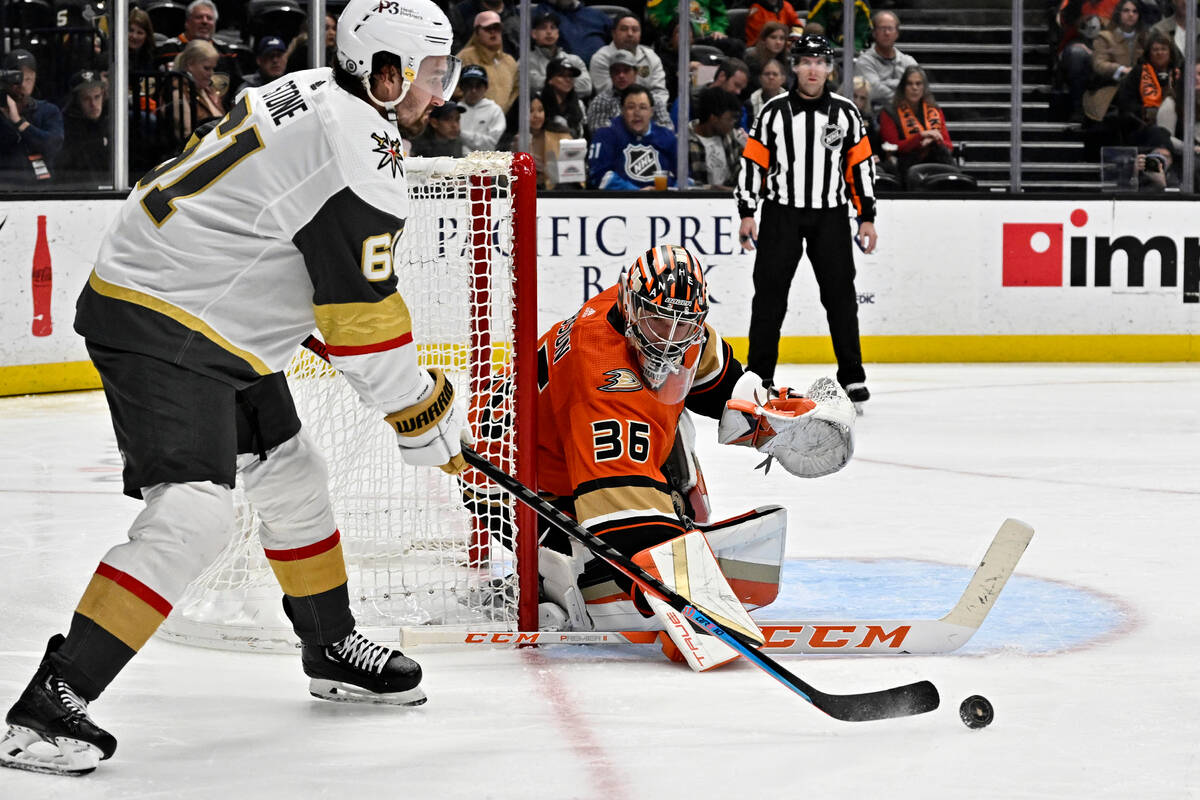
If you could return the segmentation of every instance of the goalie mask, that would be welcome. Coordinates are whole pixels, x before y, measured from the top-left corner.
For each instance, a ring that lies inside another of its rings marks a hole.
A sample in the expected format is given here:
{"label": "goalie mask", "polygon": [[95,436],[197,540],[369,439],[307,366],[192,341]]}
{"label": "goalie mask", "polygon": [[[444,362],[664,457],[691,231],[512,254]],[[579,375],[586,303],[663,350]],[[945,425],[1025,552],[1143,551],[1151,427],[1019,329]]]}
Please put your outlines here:
{"label": "goalie mask", "polygon": [[[448,101],[457,84],[461,63],[451,52],[453,33],[445,13],[431,0],[350,0],[339,18],[336,43],[338,64],[347,72],[360,80],[373,100],[392,114],[394,107],[415,87],[437,100]],[[383,103],[371,93],[370,78],[374,56],[383,51],[398,58],[403,82],[400,95],[395,101]]]}
{"label": "goalie mask", "polygon": [[625,337],[638,362],[643,382],[664,403],[672,404],[682,401],[690,390],[695,374],[704,340],[704,324],[708,309],[707,288],[700,263],[685,247],[663,245],[647,251],[625,271],[619,282],[618,301],[625,323]]}

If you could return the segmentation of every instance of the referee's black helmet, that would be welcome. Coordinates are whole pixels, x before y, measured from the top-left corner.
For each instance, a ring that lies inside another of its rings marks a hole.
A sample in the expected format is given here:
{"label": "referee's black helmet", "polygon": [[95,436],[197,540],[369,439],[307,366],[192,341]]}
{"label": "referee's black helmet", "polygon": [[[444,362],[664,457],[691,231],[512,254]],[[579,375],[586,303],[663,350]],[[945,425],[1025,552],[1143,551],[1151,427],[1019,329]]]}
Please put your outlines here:
{"label": "referee's black helmet", "polygon": [[793,42],[791,49],[791,55],[793,63],[797,63],[801,57],[820,57],[831,63],[834,58],[834,49],[831,43],[825,37],[814,34],[803,34]]}

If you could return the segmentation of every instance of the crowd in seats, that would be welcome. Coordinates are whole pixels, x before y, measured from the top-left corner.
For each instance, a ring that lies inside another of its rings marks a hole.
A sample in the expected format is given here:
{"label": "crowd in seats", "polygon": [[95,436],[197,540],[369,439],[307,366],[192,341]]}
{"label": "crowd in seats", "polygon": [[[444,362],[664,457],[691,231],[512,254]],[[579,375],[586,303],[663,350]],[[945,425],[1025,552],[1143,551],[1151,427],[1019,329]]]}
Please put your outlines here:
{"label": "crowd in seats", "polygon": [[[1062,0],[1054,14],[1057,60],[1056,79],[1065,99],[1065,113],[1071,122],[1078,123],[1088,161],[1101,160],[1106,148],[1130,148],[1136,151],[1136,169],[1142,190],[1157,191],[1179,185],[1178,165],[1183,152],[1182,123],[1186,29],[1183,23],[1189,2],[1200,8],[1196,0]],[[1200,156],[1200,141],[1191,145]]]}

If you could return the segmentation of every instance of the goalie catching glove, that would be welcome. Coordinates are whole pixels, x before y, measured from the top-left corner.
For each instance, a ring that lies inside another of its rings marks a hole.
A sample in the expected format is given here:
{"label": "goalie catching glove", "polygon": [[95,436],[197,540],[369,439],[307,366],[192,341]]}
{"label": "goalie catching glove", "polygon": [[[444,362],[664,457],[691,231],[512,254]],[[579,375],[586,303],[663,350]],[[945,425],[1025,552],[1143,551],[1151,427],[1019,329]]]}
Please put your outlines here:
{"label": "goalie catching glove", "polygon": [[839,385],[828,377],[819,378],[801,395],[787,390],[763,389],[758,376],[748,370],[737,383],[719,422],[718,437],[721,443],[752,447],[768,456],[761,466],[769,467],[773,458],[789,472],[800,477],[811,478],[823,476],[840,470],[849,460],[853,452],[853,426],[856,419],[855,408]]}
{"label": "goalie catching glove", "polygon": [[462,444],[473,445],[474,439],[466,423],[466,417],[455,401],[454,388],[439,368],[430,368],[427,374],[428,385],[415,404],[387,415],[385,419],[398,434],[401,457],[408,465],[437,466],[449,474],[457,474],[467,467],[460,451]]}

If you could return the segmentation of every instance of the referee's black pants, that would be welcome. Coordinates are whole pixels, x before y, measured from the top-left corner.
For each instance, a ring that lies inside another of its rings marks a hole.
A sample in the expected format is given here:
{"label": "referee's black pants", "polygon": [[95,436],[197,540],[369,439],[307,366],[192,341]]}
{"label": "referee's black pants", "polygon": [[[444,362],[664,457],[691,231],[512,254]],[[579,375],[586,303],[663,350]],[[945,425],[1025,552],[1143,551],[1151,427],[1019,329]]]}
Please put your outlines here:
{"label": "referee's black pants", "polygon": [[767,201],[763,204],[753,275],[754,294],[752,302],[747,367],[764,379],[773,379],[778,356],[780,332],[787,309],[788,293],[806,242],[828,321],[833,346],[838,365],[837,380],[842,385],[865,382],[860,345],[852,243],[847,206],[822,210],[799,209]]}

